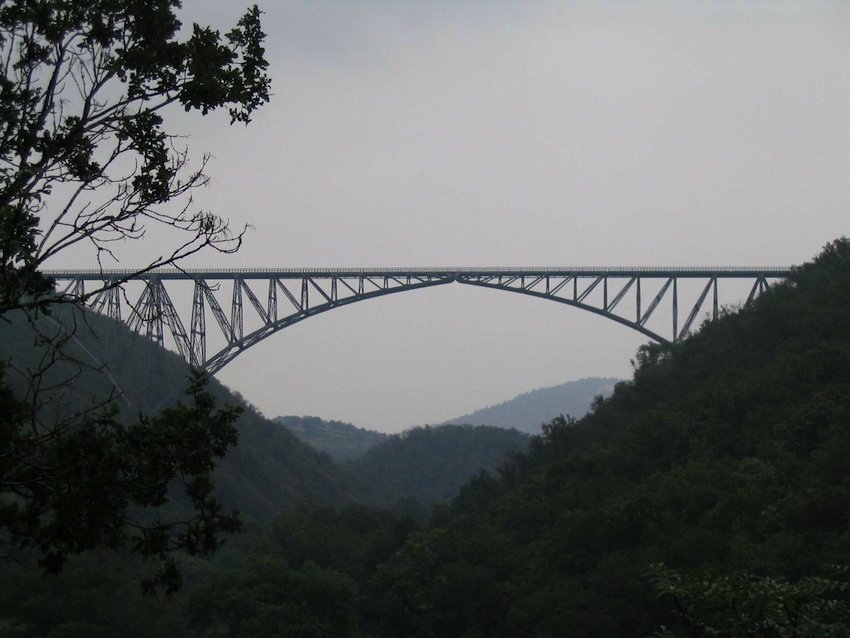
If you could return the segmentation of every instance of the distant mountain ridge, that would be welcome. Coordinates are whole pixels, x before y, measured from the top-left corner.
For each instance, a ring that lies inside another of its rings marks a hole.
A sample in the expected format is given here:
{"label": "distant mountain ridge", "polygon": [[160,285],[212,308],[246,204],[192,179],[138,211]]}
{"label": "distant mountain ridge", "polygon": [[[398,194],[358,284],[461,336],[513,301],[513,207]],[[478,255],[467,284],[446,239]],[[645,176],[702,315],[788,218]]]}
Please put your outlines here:
{"label": "distant mountain ridge", "polygon": [[[511,399],[444,422],[438,425],[480,425],[517,430],[526,434],[540,434],[542,425],[561,415],[568,415],[578,419],[587,413],[596,397],[610,395],[619,379],[590,377],[554,386],[537,389],[517,396]],[[313,416],[278,416],[272,420],[285,427],[299,439],[317,450],[327,454],[336,462],[346,462],[360,458],[375,446],[387,442],[391,437],[387,434],[358,427],[352,424]]]}
{"label": "distant mountain ridge", "polygon": [[620,379],[591,377],[554,386],[536,389],[499,404],[481,409],[466,415],[445,421],[444,424],[486,425],[505,428],[514,428],[522,432],[539,435],[543,423],[548,423],[558,416],[567,415],[577,418],[584,416],[589,410],[594,399],[599,395],[609,396]]}

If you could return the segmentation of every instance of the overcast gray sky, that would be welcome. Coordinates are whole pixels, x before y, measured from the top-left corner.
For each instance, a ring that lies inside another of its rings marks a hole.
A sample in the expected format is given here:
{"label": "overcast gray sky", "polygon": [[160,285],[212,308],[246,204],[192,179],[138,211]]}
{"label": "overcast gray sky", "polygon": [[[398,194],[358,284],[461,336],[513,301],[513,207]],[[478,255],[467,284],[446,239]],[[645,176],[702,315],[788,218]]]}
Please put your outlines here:
{"label": "overcast gray sky", "polygon": [[[194,260],[193,264],[255,267],[352,266],[788,265],[810,259],[826,242],[848,232],[850,205],[850,3],[843,1],[654,2],[418,1],[271,1],[261,2],[275,96],[248,128],[227,126],[222,116],[189,125],[192,149],[211,151],[213,184],[197,197],[202,206],[254,228],[238,255]],[[387,431],[442,421],[535,388],[591,375],[626,376],[642,336],[613,322],[553,303],[497,292],[453,286],[396,295],[339,309],[286,329],[237,358],[218,377],[268,414],[311,414]],[[185,1],[185,18],[228,28],[245,8],[236,0]]]}

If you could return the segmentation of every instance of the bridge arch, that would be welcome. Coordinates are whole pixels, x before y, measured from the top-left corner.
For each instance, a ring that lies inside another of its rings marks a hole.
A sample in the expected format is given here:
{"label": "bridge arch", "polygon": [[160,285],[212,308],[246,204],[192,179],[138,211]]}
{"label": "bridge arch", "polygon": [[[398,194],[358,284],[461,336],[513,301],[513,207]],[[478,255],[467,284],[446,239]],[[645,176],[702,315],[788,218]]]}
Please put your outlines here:
{"label": "bridge arch", "polygon": [[[749,289],[748,302],[768,288],[772,282],[789,276],[790,268],[622,268],[584,267],[580,268],[481,268],[345,269],[263,269],[195,270],[161,269],[142,274],[119,270],[63,271],[47,272],[65,289],[63,294],[84,301],[91,309],[121,321],[165,346],[167,334],[183,358],[191,365],[214,374],[247,349],[283,329],[314,316],[350,304],[392,294],[454,283],[511,292],[553,301],[584,310],[625,325],[658,342],[676,342],[686,337],[705,308],[712,317],[718,316],[721,300],[721,280],[745,280]],[[193,284],[191,313],[179,313],[169,290],[179,281]],[[208,356],[207,313],[211,314],[225,345]],[[129,303],[119,289],[124,284],[142,287],[136,303]],[[697,293],[686,302],[679,289],[685,280]],[[257,292],[258,285],[267,287],[262,303]],[[230,291],[229,316],[225,312],[228,283]]]}

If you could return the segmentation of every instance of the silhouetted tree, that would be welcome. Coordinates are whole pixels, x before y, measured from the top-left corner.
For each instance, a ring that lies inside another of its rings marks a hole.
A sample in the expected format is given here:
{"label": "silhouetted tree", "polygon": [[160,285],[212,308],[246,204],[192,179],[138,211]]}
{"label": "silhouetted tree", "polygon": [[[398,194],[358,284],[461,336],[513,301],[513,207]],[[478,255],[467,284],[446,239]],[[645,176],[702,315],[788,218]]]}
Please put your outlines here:
{"label": "silhouetted tree", "polygon": [[[115,258],[116,241],[141,239],[152,225],[167,227],[175,241],[168,251],[135,269],[138,273],[173,263],[206,247],[230,253],[239,247],[243,233],[231,232],[226,221],[209,212],[192,210],[191,191],[207,182],[204,157],[194,164],[177,134],[165,128],[167,112],[176,108],[205,115],[216,109],[227,109],[231,122],[248,122],[253,111],[269,100],[269,88],[259,10],[254,5],[226,35],[196,24],[184,33],[176,15],[180,0],[10,0],[0,3],[0,274],[0,321],[27,313],[34,329],[39,326],[38,316],[61,302],[82,303],[98,289],[81,296],[54,293],[52,282],[40,272],[48,260],[80,244],[91,246],[101,267],[105,256]],[[215,462],[236,439],[233,409],[217,410],[200,377],[191,380],[189,406],[179,405],[130,426],[118,419],[108,400],[79,400],[77,410],[65,405],[44,409],[51,400],[46,388],[66,385],[76,372],[66,365],[66,377],[44,384],[45,378],[71,360],[64,349],[70,336],[59,330],[52,339],[37,329],[33,340],[45,342],[48,354],[26,375],[31,387],[13,393],[4,377],[4,362],[0,362],[0,551],[35,550],[44,569],[57,572],[67,555],[96,547],[128,547],[141,555],[166,561],[157,579],[174,589],[178,576],[168,556],[176,548],[199,554],[216,548],[219,532],[235,530],[239,522],[212,498],[209,476]],[[166,502],[170,488],[181,483],[191,508],[182,522],[161,520],[148,510]],[[110,281],[100,289],[121,285],[123,281]]]}
{"label": "silhouetted tree", "polygon": [[149,225],[163,225],[180,232],[173,250],[138,268],[141,272],[179,259],[208,246],[229,252],[238,248],[242,234],[231,234],[225,221],[209,212],[193,211],[185,196],[208,180],[203,172],[206,158],[191,166],[188,151],[175,134],[166,130],[164,117],[170,106],[206,114],[218,108],[227,108],[232,122],[248,122],[252,112],[269,98],[259,9],[252,7],[226,35],[196,24],[183,39],[176,13],[180,0],[89,0],[11,0],[0,5],[0,185],[0,312],[43,304],[51,283],[37,272],[47,260],[75,245],[86,242],[95,249],[99,263],[104,254],[112,255],[116,240],[141,238]]}

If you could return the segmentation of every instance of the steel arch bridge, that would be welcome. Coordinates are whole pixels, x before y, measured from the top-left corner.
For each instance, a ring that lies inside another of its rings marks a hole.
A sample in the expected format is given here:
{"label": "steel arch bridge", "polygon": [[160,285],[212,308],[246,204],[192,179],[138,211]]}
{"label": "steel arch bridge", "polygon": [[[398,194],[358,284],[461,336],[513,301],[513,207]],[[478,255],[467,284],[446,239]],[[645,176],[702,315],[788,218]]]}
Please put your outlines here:
{"label": "steel arch bridge", "polygon": [[[83,301],[90,309],[120,321],[164,346],[171,344],[190,365],[214,374],[242,352],[276,332],[312,316],[348,304],[400,292],[455,283],[523,294],[576,307],[628,326],[661,343],[678,342],[688,335],[703,311],[715,319],[721,309],[720,282],[724,283],[724,303],[750,301],[771,285],[788,276],[792,268],[708,267],[663,268],[582,267],[574,268],[385,268],[225,269],[214,270],[163,268],[140,274],[127,270],[46,270],[66,297]],[[739,295],[725,295],[732,282],[738,282]],[[208,312],[219,333],[208,331]],[[178,311],[179,301],[184,301],[185,309]],[[139,297],[131,296],[135,285]]]}

